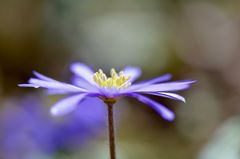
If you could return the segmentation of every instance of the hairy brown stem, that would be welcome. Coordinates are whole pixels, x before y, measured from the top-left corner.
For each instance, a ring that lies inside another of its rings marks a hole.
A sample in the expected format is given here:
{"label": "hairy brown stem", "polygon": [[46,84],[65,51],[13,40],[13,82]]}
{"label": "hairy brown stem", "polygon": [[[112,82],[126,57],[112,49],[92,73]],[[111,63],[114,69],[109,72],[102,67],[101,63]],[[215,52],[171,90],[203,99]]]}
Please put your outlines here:
{"label": "hairy brown stem", "polygon": [[107,104],[108,114],[108,122],[109,138],[109,145],[110,155],[110,159],[116,159],[115,145],[115,141],[114,126],[113,110],[113,104],[115,103],[109,102],[104,102]]}

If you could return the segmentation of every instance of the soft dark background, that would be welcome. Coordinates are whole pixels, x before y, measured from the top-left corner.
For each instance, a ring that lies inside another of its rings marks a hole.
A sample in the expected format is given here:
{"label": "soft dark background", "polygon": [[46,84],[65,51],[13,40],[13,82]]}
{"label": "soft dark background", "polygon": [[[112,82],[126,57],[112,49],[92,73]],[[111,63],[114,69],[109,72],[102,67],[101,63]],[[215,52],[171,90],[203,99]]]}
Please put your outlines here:
{"label": "soft dark background", "polygon": [[[141,67],[143,71],[142,79],[148,79],[169,72],[173,74],[175,80],[182,79],[194,79],[198,81],[192,88],[181,93],[186,97],[187,103],[185,104],[161,98],[154,98],[166,105],[176,113],[176,120],[171,123],[165,121],[152,110],[133,99],[123,100],[116,105],[115,110],[118,115],[117,134],[117,152],[119,159],[240,159],[240,153],[240,81],[240,2],[236,0],[50,0],[0,0],[0,112],[7,107],[5,103],[13,98],[20,98],[26,94],[39,92],[40,96],[44,96],[41,90],[21,88],[17,87],[17,83],[25,83],[32,74],[32,70],[36,70],[44,74],[62,81],[68,81],[71,75],[68,67],[71,62],[78,61],[86,63],[95,69],[101,68],[107,71],[114,66],[118,71],[125,66],[132,65]],[[42,158],[50,159],[54,158],[63,159],[104,159],[108,158],[107,134],[101,132],[99,136],[70,152],[66,153],[62,149],[50,155],[44,154]],[[47,102],[54,100],[53,97],[42,97]],[[5,138],[0,129],[0,140]],[[33,155],[29,159],[39,158]]]}

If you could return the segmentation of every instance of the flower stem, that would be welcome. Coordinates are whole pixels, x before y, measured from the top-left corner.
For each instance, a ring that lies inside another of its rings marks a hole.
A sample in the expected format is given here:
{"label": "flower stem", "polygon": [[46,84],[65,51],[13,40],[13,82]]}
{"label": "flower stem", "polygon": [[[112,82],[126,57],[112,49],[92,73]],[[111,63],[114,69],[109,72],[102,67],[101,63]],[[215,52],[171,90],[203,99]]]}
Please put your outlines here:
{"label": "flower stem", "polygon": [[113,110],[113,104],[115,103],[110,102],[106,102],[108,111],[108,122],[109,138],[109,145],[110,155],[110,159],[116,159],[115,145],[115,141],[114,126]]}

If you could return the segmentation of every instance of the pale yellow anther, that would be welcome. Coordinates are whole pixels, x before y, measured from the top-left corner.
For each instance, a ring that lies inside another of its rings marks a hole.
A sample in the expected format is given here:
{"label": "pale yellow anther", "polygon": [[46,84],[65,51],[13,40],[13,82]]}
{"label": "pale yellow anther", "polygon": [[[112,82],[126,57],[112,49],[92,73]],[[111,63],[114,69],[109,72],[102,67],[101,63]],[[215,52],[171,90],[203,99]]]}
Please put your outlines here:
{"label": "pale yellow anther", "polygon": [[110,72],[111,77],[107,77],[105,73],[100,69],[95,73],[93,77],[94,81],[100,86],[106,88],[113,88],[120,89],[129,87],[132,84],[128,81],[130,78],[130,76],[128,76],[124,75],[124,72],[122,71],[118,73],[117,73],[115,69],[111,69]]}

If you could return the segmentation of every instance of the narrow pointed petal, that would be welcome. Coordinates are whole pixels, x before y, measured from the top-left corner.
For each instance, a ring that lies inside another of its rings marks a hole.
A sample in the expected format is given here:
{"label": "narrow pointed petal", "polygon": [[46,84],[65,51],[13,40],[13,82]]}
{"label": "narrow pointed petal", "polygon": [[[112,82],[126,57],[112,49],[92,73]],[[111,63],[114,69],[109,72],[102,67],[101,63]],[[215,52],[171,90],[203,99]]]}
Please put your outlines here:
{"label": "narrow pointed petal", "polygon": [[158,84],[155,84],[147,86],[142,87],[138,89],[134,90],[134,92],[154,92],[171,91],[177,91],[186,89],[190,87],[190,84],[194,83],[196,81],[188,80],[186,81],[182,81],[170,82]]}
{"label": "narrow pointed petal", "polygon": [[33,87],[37,87],[36,86],[45,88],[50,89],[56,89],[61,90],[59,89],[63,90],[75,92],[87,92],[87,90],[74,86],[73,85],[61,82],[54,82],[44,81],[39,79],[33,78],[32,78],[28,81],[30,82],[28,83],[33,85]]}
{"label": "narrow pointed petal", "polygon": [[38,78],[42,80],[48,81],[51,82],[60,82],[58,81],[53,79],[44,75],[43,75],[36,71],[33,71],[33,74]]}
{"label": "narrow pointed petal", "polygon": [[178,94],[165,92],[158,92],[156,93],[145,93],[143,94],[148,94],[158,96],[164,97],[172,99],[181,101],[185,103],[186,102],[184,97]]}
{"label": "narrow pointed petal", "polygon": [[169,121],[173,121],[175,117],[174,113],[168,109],[164,106],[159,103],[158,103],[151,99],[142,95],[135,93],[134,93],[129,96],[131,96],[146,104],[152,108],[156,111],[165,119]]}
{"label": "narrow pointed petal", "polygon": [[38,88],[40,87],[33,84],[18,84],[19,87],[29,87]]}
{"label": "narrow pointed petal", "polygon": [[144,81],[138,84],[149,84],[147,85],[152,84],[159,83],[167,81],[171,79],[172,77],[172,75],[170,74],[165,74],[163,75],[150,80]]}
{"label": "narrow pointed petal", "polygon": [[58,102],[52,106],[51,111],[50,109],[51,114],[55,115],[56,116],[60,116],[65,115],[69,113],[74,110],[77,106],[84,98],[85,96],[86,98],[86,94],[79,94],[77,95],[71,96],[63,99]]}
{"label": "narrow pointed petal", "polygon": [[172,77],[172,75],[170,74],[165,74],[161,76],[153,79],[151,80],[143,81],[143,82],[131,85],[128,89],[130,91],[131,89],[131,91],[147,86],[158,83],[170,80]]}
{"label": "narrow pointed petal", "polygon": [[73,85],[75,85],[88,90],[95,91],[97,90],[97,87],[96,86],[91,84],[85,80],[76,76],[73,76],[71,80]]}
{"label": "narrow pointed petal", "polygon": [[123,70],[123,71],[126,76],[130,76],[129,82],[134,82],[141,74],[141,69],[136,67],[128,66],[129,67],[125,67]]}
{"label": "narrow pointed petal", "polygon": [[93,77],[94,73],[92,69],[86,65],[82,63],[73,63],[70,67],[70,69],[74,74],[90,83],[91,84],[95,85],[95,80],[94,82]]}

